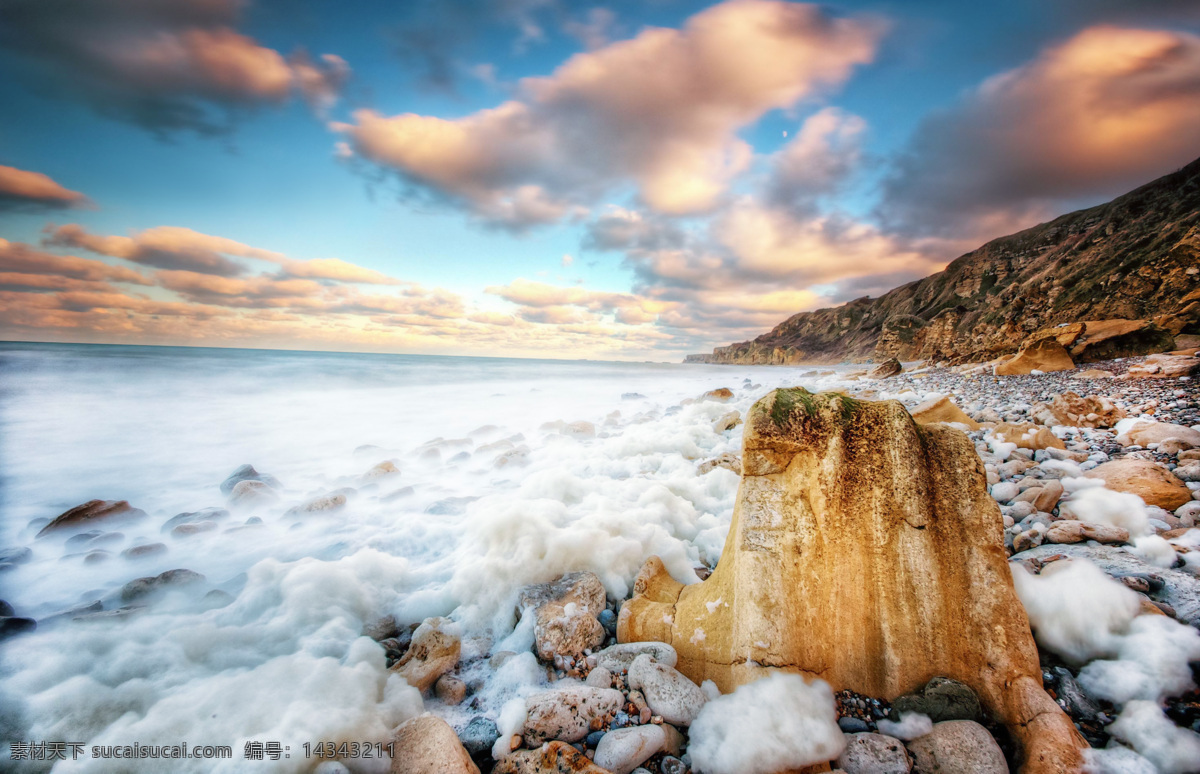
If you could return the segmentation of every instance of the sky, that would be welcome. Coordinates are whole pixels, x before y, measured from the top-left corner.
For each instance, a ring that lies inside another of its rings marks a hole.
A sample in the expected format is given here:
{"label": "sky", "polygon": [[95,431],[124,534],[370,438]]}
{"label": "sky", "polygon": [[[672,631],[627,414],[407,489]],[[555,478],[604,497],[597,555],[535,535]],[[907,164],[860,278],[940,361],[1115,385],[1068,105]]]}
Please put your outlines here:
{"label": "sky", "polygon": [[1193,0],[851,0],[818,5],[768,0],[614,0],[610,3],[527,0],[0,0],[0,316],[0,339],[527,357],[670,361],[759,335],[797,312],[836,305],[926,276],[988,240],[1112,198],[1200,157],[1200,3]]}

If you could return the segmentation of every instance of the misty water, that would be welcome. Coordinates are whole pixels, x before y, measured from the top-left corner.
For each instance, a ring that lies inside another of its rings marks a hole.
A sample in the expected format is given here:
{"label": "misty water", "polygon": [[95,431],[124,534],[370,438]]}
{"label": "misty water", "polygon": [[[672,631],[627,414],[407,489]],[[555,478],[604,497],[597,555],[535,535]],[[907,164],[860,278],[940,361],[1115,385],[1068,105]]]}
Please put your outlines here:
{"label": "misty water", "polygon": [[[32,548],[32,559],[0,574],[0,597],[41,624],[36,632],[11,639],[0,650],[0,727],[4,740],[105,744],[232,745],[234,760],[173,762],[171,771],[241,771],[246,741],[280,742],[292,757],[253,763],[255,771],[309,771],[317,763],[300,753],[304,742],[387,741],[394,726],[425,708],[461,727],[475,714],[494,718],[505,700],[536,690],[546,679],[514,610],[518,589],[577,569],[597,572],[612,598],[625,598],[644,559],[657,554],[679,580],[695,582],[695,566],[716,564],[728,529],[739,477],[723,468],[698,476],[697,462],[740,450],[742,428],[716,433],[712,422],[780,385],[838,386],[838,375],[801,378],[812,369],[12,343],[0,345],[0,548]],[[385,668],[384,649],[361,633],[364,625],[389,613],[405,624],[440,614],[456,619],[464,637],[463,670],[473,697],[457,708],[425,698]],[[50,518],[89,499],[127,500],[149,516],[135,522],[94,526],[108,533],[89,545],[66,544],[73,531],[34,537]],[[46,618],[99,601],[106,611],[122,608],[121,588],[131,580],[179,568],[203,574],[204,581],[146,600],[146,607],[122,617]],[[259,506],[228,506],[219,484],[244,462],[280,481],[280,500]],[[179,536],[162,527],[172,516],[208,507],[229,509],[211,531]],[[326,492],[353,489],[341,510],[288,514],[288,510]],[[111,771],[113,762],[83,757],[58,763],[54,771]],[[485,656],[500,648],[525,651],[493,674]],[[734,389],[729,403],[694,400],[718,386]],[[161,542],[167,550],[127,559],[124,549]],[[369,480],[363,474],[389,459],[401,472]],[[344,760],[353,771],[386,771],[387,762]],[[121,770],[162,771],[162,761],[124,762]]]}

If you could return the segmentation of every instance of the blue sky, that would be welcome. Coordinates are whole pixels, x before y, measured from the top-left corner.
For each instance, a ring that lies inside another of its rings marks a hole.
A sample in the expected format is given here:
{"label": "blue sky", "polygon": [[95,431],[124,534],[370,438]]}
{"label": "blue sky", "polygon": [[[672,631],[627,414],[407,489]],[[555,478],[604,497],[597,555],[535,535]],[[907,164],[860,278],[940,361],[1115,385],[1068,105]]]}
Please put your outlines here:
{"label": "blue sky", "polygon": [[797,311],[831,305],[926,275],[986,240],[1124,192],[1200,156],[1200,11],[1183,1],[1056,0],[1052,2],[841,2],[817,6],[764,0],[573,3],[562,0],[379,2],[180,0],[169,7],[144,0],[0,0],[0,307],[0,338],[666,360],[757,335]]}

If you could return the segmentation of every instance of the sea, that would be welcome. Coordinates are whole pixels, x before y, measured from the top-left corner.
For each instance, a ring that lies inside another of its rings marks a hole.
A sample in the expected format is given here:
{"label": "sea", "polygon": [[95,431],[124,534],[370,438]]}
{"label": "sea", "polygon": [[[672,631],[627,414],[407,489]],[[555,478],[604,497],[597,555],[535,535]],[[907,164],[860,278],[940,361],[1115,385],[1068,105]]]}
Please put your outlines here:
{"label": "sea", "polygon": [[[721,467],[700,475],[697,465],[725,453],[741,454],[742,425],[719,433],[713,423],[779,387],[841,388],[850,367],[766,367],[0,342],[0,550],[20,552],[0,575],[0,597],[39,626],[0,645],[0,769],[20,771],[91,772],[388,771],[387,755],[327,760],[316,754],[325,743],[387,744],[396,725],[427,710],[460,729],[477,716],[495,720],[505,702],[545,688],[549,677],[532,653],[532,623],[515,606],[520,588],[584,569],[598,574],[612,599],[625,599],[644,560],[657,554],[679,581],[697,583],[696,567],[716,565],[728,531],[740,476]],[[470,689],[467,702],[452,707],[420,694],[386,666],[384,650],[362,628],[387,614],[403,625],[445,615],[463,637],[462,674]],[[91,499],[127,501],[147,516],[129,521],[36,537],[52,517]],[[274,479],[273,497],[231,503],[220,484],[246,463]],[[125,584],[181,568],[204,577],[130,602]],[[177,532],[167,521],[208,508],[202,529]],[[309,511],[305,505],[332,493],[346,499],[341,507]],[[520,653],[492,670],[487,656],[502,649]],[[722,386],[734,392],[726,403],[701,396]],[[185,757],[165,762],[149,753],[181,748]]]}

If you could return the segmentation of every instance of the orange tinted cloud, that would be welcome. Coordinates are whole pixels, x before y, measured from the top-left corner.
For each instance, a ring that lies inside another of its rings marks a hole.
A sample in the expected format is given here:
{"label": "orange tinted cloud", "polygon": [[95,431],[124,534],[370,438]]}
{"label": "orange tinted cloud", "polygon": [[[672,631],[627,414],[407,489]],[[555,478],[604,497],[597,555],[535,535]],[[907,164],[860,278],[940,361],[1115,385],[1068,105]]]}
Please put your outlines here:
{"label": "orange tinted cloud", "polygon": [[0,210],[11,209],[56,209],[85,206],[89,199],[83,194],[64,187],[45,174],[0,165]]}
{"label": "orange tinted cloud", "polygon": [[884,213],[896,223],[911,229],[950,233],[987,228],[993,237],[1036,222],[1079,202],[1103,200],[1180,167],[1200,155],[1200,36],[1178,31],[1131,29],[1105,25],[1092,27],[1044,51],[1026,65],[988,79],[954,109],[930,118],[920,129],[909,154],[888,184]]}
{"label": "orange tinted cloud", "polygon": [[0,238],[0,271],[64,277],[91,282],[120,282],[151,286],[151,280],[135,270],[122,266],[113,266],[98,260],[81,258],[73,256],[62,256],[38,250],[22,243],[11,242]]}
{"label": "orange tinted cloud", "polygon": [[693,15],[681,29],[648,28],[633,38],[573,56],[548,77],[523,79],[517,100],[455,120],[410,114],[387,117],[370,110],[355,111],[353,123],[334,124],[360,156],[399,173],[408,183],[466,206],[484,220],[515,227],[557,220],[618,185],[632,181],[649,208],[671,214],[697,213],[714,207],[734,176],[746,170],[753,151],[736,133],[771,110],[787,108],[844,82],[855,66],[871,61],[883,27],[877,20],[836,18],[816,6],[768,0],[731,0]]}

